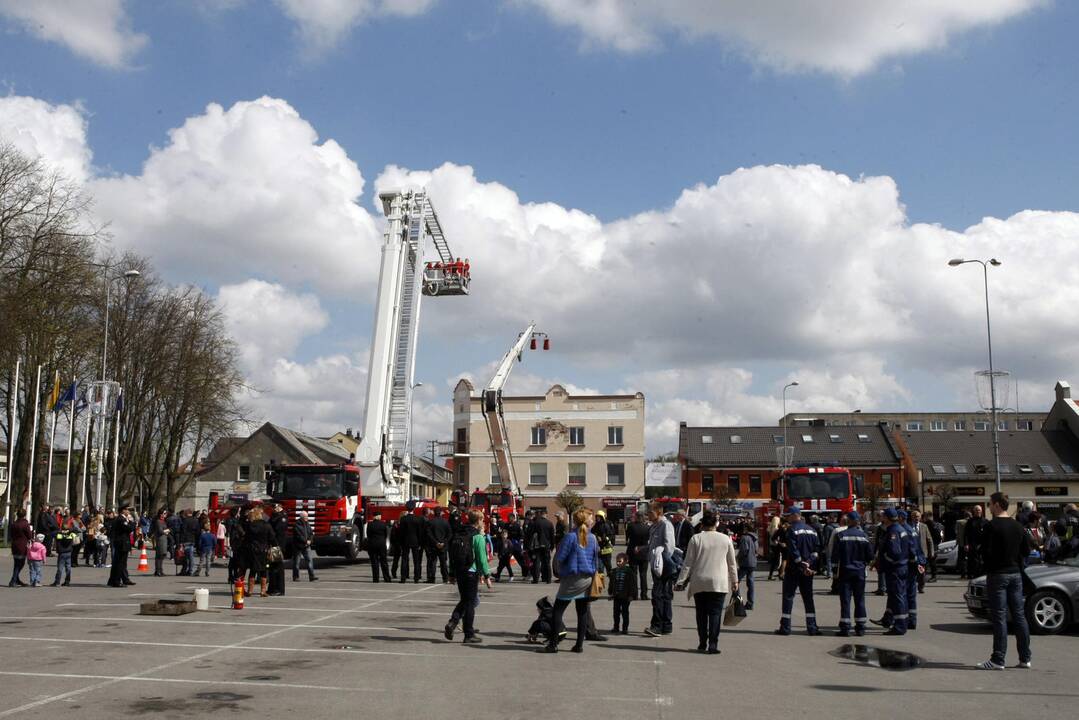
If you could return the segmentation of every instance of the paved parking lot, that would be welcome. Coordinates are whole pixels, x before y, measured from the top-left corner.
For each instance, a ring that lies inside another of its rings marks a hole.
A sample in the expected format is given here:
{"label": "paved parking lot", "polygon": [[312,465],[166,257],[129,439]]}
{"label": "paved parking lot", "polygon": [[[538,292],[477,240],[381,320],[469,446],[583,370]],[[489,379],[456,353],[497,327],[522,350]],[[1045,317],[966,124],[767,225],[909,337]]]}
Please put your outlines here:
{"label": "paved parking lot", "polygon": [[[223,567],[215,568],[210,579],[132,574],[138,586],[119,590],[104,586],[107,570],[77,568],[72,588],[0,589],[0,635],[5,661],[0,667],[0,717],[60,712],[75,718],[104,718],[132,712],[178,717],[225,711],[227,717],[364,712],[406,718],[445,712],[474,718],[535,718],[538,713],[606,718],[651,717],[680,718],[730,711],[745,717],[812,710],[832,718],[861,718],[886,706],[903,709],[905,715],[979,713],[994,718],[1069,711],[1079,699],[1079,633],[1034,640],[1035,671],[975,672],[973,664],[988,657],[991,641],[988,625],[966,615],[962,582],[952,578],[930,586],[923,598],[920,629],[904,638],[883,638],[875,631],[862,640],[868,645],[912,652],[926,660],[923,668],[895,673],[828,654],[847,641],[830,636],[839,605],[818,582],[818,613],[827,636],[805,637],[796,609],[794,637],[773,637],[778,616],[779,583],[758,581],[757,608],[743,624],[723,631],[720,656],[698,656],[691,606],[681,593],[676,599],[674,635],[654,640],[640,634],[650,615],[648,603],[634,603],[630,614],[634,633],[587,645],[584,654],[537,655],[522,636],[535,615],[535,599],[554,588],[514,582],[483,591],[476,621],[485,643],[473,647],[445,641],[440,631],[456,599],[450,585],[370,584],[368,566],[328,562],[318,583],[289,583],[284,598],[250,598],[244,611],[231,611]],[[211,611],[170,618],[138,616],[138,603],[150,598],[189,597],[196,586],[211,589]],[[610,628],[610,604],[600,601],[593,610],[599,628]],[[879,616],[883,599],[870,597],[871,616]],[[8,578],[12,562],[5,551],[0,570]]]}

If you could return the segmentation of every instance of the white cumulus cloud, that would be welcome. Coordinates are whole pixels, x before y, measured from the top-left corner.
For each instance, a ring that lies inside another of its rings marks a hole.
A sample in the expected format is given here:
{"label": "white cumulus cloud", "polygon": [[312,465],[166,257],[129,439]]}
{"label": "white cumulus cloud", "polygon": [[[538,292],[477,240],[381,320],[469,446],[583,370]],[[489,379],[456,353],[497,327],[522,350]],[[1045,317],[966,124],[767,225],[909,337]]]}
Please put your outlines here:
{"label": "white cumulus cloud", "polygon": [[98,179],[91,186],[101,218],[110,222],[116,245],[152,255],[174,277],[230,282],[253,276],[291,283],[315,282],[325,291],[347,291],[373,279],[378,267],[369,260],[378,247],[379,234],[372,216],[356,204],[365,182],[356,165],[333,139],[320,142],[315,129],[286,102],[265,97],[251,102],[239,102],[227,109],[215,104],[170,132],[167,145],[152,150],[139,175]]}
{"label": "white cumulus cloud", "polygon": [[36,98],[20,96],[0,97],[0,142],[9,143],[22,153],[32,158],[38,159],[76,183],[83,183],[89,178],[92,155],[86,141],[86,121],[80,106],[63,104],[54,105]]}
{"label": "white cumulus cloud", "polygon": [[298,24],[299,34],[309,49],[317,52],[333,48],[356,27],[374,17],[387,16],[411,17],[425,13],[437,0],[275,0],[283,12]]}
{"label": "white cumulus cloud", "polygon": [[124,0],[0,0],[0,16],[7,18],[10,24],[20,27],[38,38],[66,46],[76,54],[106,67],[121,68],[129,64],[133,58],[148,42],[148,36],[134,31],[126,12]]}
{"label": "white cumulus cloud", "polygon": [[630,52],[658,46],[664,35],[672,33],[692,39],[718,39],[757,63],[782,71],[817,70],[851,77],[868,71],[887,59],[945,47],[951,38],[971,29],[998,24],[1046,3],[1042,0],[938,0],[934,2],[867,2],[863,0],[827,0],[812,2],[793,2],[786,0],[637,0],[514,0],[515,4],[536,7],[557,24],[578,29],[592,42]]}

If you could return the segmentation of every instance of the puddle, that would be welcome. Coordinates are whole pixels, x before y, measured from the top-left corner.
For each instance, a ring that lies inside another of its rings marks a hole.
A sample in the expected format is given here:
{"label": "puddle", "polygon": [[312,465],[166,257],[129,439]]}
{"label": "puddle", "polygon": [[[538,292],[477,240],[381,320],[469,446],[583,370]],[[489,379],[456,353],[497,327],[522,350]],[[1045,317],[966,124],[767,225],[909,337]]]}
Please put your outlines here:
{"label": "puddle", "polygon": [[845,644],[828,654],[837,657],[852,660],[874,667],[894,671],[901,671],[914,669],[923,665],[924,661],[919,657],[910,653],[859,644]]}
{"label": "puddle", "polygon": [[351,650],[355,648],[350,645],[334,645],[329,647],[329,649],[338,650]]}
{"label": "puddle", "polygon": [[253,681],[262,681],[266,682],[279,680],[281,676],[273,675],[258,675],[254,676],[248,676],[244,678],[244,680]]}
{"label": "puddle", "polygon": [[206,700],[219,702],[232,703],[252,698],[251,695],[240,694],[231,692],[206,692],[196,694],[194,697],[200,700]]}

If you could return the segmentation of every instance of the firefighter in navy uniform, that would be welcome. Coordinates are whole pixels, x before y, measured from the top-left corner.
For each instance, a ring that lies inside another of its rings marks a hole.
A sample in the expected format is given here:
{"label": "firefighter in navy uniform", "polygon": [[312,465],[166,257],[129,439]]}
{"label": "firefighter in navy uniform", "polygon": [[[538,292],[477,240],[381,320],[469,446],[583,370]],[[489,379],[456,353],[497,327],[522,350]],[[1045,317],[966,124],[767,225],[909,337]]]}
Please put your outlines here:
{"label": "firefighter in navy uniform", "polygon": [[908,615],[907,630],[915,630],[917,626],[918,576],[924,572],[927,561],[921,551],[920,543],[914,528],[909,524],[908,513],[901,508],[898,512],[898,520],[908,535],[906,539],[908,547],[908,567],[906,588],[907,610]]}
{"label": "firefighter in navy uniform", "polygon": [[849,637],[851,628],[851,601],[853,596],[854,606],[854,631],[857,636],[864,636],[868,616],[865,603],[866,567],[873,559],[873,551],[867,536],[860,526],[860,516],[855,510],[846,515],[847,527],[836,531],[834,538],[835,547],[832,560],[836,563],[838,579],[838,591],[840,598],[840,623],[836,636]]}
{"label": "firefighter in navy uniform", "polygon": [[782,611],[780,625],[774,634],[787,636],[791,634],[791,616],[796,592],[801,594],[805,610],[807,633],[812,636],[822,634],[817,626],[813,593],[813,578],[819,552],[819,540],[817,532],[802,522],[800,508],[792,507],[787,512],[790,525],[787,535],[787,566],[783,577],[782,596]]}
{"label": "firefighter in navy uniform", "polygon": [[887,596],[887,609],[881,619],[871,621],[888,629],[885,635],[906,635],[908,617],[907,604],[907,580],[910,550],[908,544],[909,535],[898,519],[898,512],[893,508],[888,508],[884,512],[885,531],[881,541],[878,545],[875,563],[881,570],[885,580]]}

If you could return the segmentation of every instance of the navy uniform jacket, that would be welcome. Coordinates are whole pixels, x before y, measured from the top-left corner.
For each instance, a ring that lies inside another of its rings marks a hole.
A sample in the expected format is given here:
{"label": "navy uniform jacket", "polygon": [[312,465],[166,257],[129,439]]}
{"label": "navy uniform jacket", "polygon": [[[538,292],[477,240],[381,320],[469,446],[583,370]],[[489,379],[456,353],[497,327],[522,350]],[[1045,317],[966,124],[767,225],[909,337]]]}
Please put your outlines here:
{"label": "navy uniform jacket", "polygon": [[873,553],[868,537],[862,529],[857,527],[849,527],[845,529],[840,529],[835,539],[835,547],[833,551],[833,560],[838,566],[841,572],[847,572],[855,574],[863,574],[866,566],[873,558]]}
{"label": "navy uniform jacket", "polygon": [[878,549],[878,562],[883,572],[906,571],[911,550],[909,544],[910,535],[901,523],[895,522],[887,528]]}
{"label": "navy uniform jacket", "polygon": [[807,563],[810,569],[814,570],[819,550],[819,538],[816,532],[803,522],[798,521],[791,524],[787,534],[787,546],[788,562],[795,564]]}

